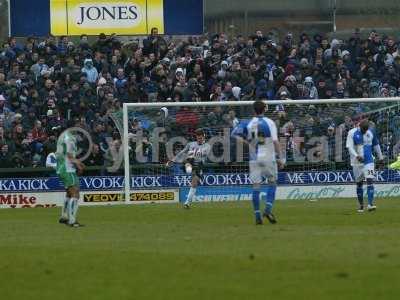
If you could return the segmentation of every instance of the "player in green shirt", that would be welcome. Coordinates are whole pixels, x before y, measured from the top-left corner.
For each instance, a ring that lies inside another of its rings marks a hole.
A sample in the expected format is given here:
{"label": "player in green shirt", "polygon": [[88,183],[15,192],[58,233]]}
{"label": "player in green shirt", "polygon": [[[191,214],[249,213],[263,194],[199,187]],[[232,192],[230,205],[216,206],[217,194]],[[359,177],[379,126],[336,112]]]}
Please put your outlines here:
{"label": "player in green shirt", "polygon": [[66,131],[60,135],[57,145],[56,160],[56,171],[66,190],[66,196],[64,200],[64,204],[62,210],[62,215],[59,221],[61,223],[66,224],[72,227],[80,227],[82,226],[76,219],[78,209],[79,195],[79,179],[76,172],[81,173],[84,167],[83,163],[76,159],[77,147],[76,139],[70,132]]}

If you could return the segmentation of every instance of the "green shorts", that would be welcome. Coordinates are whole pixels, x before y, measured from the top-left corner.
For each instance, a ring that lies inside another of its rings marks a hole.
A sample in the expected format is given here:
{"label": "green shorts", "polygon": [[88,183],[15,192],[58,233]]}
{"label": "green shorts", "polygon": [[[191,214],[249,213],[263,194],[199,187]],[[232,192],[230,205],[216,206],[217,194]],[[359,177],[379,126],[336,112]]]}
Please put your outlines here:
{"label": "green shorts", "polygon": [[77,174],[74,172],[65,172],[67,173],[63,173],[59,174],[59,177],[62,182],[63,182],[65,189],[67,189],[71,187],[79,187],[79,180]]}

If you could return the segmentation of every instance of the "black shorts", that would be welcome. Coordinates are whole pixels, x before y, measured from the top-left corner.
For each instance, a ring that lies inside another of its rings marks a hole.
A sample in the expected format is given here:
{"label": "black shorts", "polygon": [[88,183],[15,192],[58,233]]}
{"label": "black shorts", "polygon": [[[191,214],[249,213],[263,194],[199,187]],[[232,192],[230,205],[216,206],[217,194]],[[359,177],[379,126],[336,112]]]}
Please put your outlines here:
{"label": "black shorts", "polygon": [[194,159],[188,159],[184,162],[183,167],[183,169],[186,173],[185,165],[188,163],[192,165],[192,176],[196,176],[200,178],[202,177],[204,172],[203,170],[204,166],[203,163],[199,163],[194,161]]}

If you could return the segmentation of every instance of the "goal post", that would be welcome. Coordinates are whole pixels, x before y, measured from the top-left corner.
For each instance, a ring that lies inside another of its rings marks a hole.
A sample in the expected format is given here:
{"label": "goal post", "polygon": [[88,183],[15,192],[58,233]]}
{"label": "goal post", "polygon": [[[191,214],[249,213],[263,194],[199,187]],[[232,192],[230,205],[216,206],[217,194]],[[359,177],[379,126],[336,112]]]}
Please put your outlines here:
{"label": "goal post", "polygon": [[[181,148],[193,133],[193,129],[201,127],[206,129],[208,140],[212,140],[214,147],[218,153],[218,159],[209,161],[213,173],[229,171],[238,173],[247,172],[246,162],[248,158],[243,145],[224,145],[224,138],[227,144],[233,127],[242,121],[253,117],[252,108],[254,101],[227,101],[225,102],[166,102],[144,103],[124,103],[122,116],[123,128],[122,134],[124,173],[124,187],[125,201],[129,202],[132,189],[132,172],[164,175],[171,172],[164,167],[165,159],[171,159],[177,152],[175,145],[180,144]],[[345,136],[350,126],[362,118],[368,117],[385,144],[391,144],[391,149],[385,149],[385,156],[388,161],[394,157],[393,143],[397,144],[399,137],[395,131],[400,124],[400,97],[392,98],[369,98],[302,100],[264,100],[268,107],[266,115],[276,121],[281,145],[285,152],[290,170],[328,170],[340,168],[350,169],[348,162],[348,155],[345,150]],[[164,135],[162,145],[165,153],[160,154],[160,135]],[[221,155],[229,156],[229,160],[225,157],[221,160]]]}

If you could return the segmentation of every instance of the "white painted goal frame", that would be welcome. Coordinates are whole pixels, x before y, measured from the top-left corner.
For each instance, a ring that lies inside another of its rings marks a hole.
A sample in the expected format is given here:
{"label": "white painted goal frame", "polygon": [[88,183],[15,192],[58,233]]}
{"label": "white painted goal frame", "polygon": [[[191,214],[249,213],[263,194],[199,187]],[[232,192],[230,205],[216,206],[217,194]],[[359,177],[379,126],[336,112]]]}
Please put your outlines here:
{"label": "white painted goal frame", "polygon": [[[233,101],[217,102],[164,102],[142,103],[123,103],[123,135],[122,139],[123,141],[124,163],[124,195],[125,203],[129,203],[130,193],[131,193],[130,184],[129,145],[128,144],[128,113],[129,109],[140,108],[145,108],[180,107],[184,106],[191,107],[234,106],[250,106],[256,101]],[[268,105],[301,105],[324,104],[344,104],[371,103],[382,102],[386,103],[393,102],[398,102],[400,106],[400,97],[391,97],[389,98],[379,97],[377,98],[366,98],[332,99],[306,100],[268,100],[264,102]]]}

